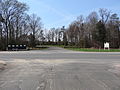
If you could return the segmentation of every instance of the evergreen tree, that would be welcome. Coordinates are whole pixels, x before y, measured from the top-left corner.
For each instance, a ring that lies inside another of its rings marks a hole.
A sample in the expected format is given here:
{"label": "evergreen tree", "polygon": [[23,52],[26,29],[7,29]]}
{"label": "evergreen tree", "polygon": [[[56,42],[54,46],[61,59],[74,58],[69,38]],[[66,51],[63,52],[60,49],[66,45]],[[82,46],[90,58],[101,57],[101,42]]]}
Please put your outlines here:
{"label": "evergreen tree", "polygon": [[97,39],[96,37],[97,40],[100,44],[101,48],[105,47],[103,46],[106,41],[106,29],[104,24],[100,21],[96,24],[97,34]]}

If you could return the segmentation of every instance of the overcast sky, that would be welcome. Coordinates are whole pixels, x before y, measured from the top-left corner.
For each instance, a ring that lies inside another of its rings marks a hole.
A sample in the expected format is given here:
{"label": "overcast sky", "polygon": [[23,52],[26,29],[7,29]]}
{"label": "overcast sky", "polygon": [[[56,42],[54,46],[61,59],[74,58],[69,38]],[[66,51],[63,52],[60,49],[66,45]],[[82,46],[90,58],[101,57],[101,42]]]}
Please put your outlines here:
{"label": "overcast sky", "polygon": [[112,12],[117,13],[120,17],[120,0],[20,0],[18,1],[25,2],[30,8],[29,12],[30,14],[33,13],[37,14],[40,18],[41,17],[43,23],[45,28],[49,29],[53,27],[57,28],[58,27],[66,26],[67,27],[72,21],[76,19],[77,16],[82,15],[87,16],[90,12],[94,11],[98,11],[100,7],[101,8],[105,8],[112,11]]}

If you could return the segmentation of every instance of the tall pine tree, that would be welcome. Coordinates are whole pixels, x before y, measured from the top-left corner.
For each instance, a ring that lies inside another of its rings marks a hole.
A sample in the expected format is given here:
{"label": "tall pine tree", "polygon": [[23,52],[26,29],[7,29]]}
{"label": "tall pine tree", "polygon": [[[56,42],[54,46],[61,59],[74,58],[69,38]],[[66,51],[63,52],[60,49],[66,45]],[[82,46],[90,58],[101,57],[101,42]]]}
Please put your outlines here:
{"label": "tall pine tree", "polygon": [[104,24],[100,21],[96,24],[97,34],[97,39],[96,37],[97,40],[100,44],[101,48],[105,47],[104,46],[105,41],[106,43],[106,29]]}

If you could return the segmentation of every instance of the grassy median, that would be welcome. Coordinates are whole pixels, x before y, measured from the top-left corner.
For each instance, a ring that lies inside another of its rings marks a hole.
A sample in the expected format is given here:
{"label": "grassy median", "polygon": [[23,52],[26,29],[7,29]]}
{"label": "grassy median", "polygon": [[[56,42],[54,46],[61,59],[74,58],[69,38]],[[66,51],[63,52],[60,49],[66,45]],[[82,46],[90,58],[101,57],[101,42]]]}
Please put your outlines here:
{"label": "grassy median", "polygon": [[93,52],[120,52],[120,49],[108,49],[110,50],[106,49],[105,50],[103,49],[97,49],[85,48],[71,48],[67,47],[69,48],[64,47],[67,49],[76,51],[80,51]]}

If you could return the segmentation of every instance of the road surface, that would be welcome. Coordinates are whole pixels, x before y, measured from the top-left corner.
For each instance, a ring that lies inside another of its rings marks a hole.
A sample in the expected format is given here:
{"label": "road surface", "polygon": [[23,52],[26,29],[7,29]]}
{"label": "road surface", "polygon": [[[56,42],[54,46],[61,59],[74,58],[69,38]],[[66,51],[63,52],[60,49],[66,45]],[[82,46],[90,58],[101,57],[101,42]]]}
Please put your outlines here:
{"label": "road surface", "polygon": [[51,47],[51,48],[44,50],[38,51],[40,50],[30,51],[18,51],[4,52],[0,52],[0,60],[6,61],[7,65],[7,66],[5,70],[0,71],[0,90],[120,90],[120,53],[105,53],[85,52],[80,52],[67,50],[60,48],[55,47]]}

